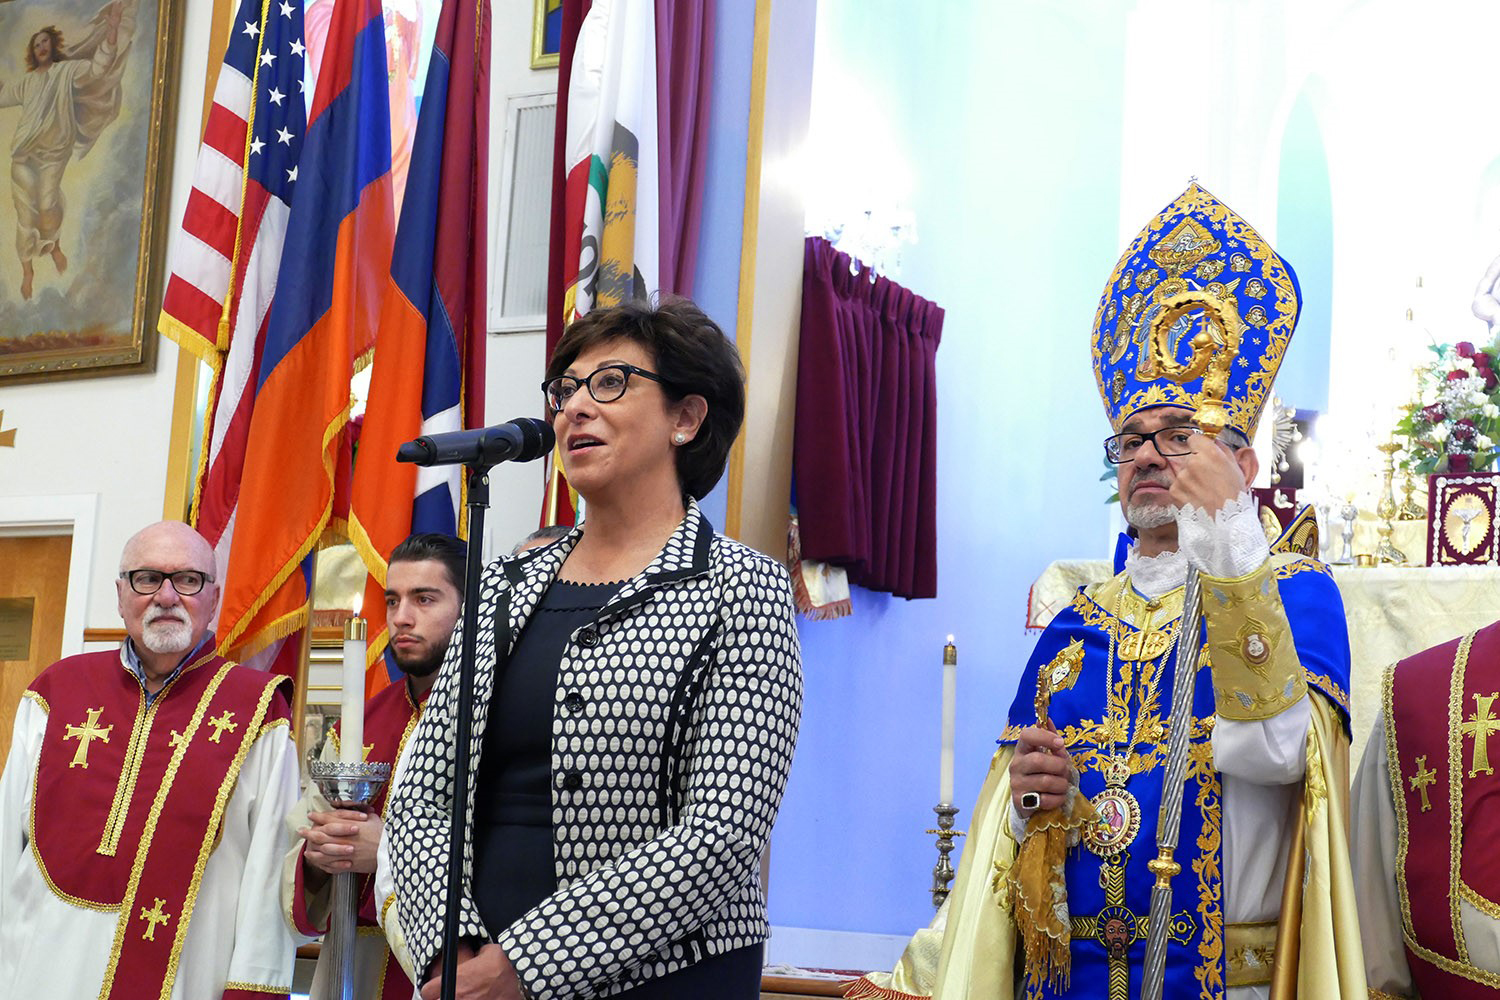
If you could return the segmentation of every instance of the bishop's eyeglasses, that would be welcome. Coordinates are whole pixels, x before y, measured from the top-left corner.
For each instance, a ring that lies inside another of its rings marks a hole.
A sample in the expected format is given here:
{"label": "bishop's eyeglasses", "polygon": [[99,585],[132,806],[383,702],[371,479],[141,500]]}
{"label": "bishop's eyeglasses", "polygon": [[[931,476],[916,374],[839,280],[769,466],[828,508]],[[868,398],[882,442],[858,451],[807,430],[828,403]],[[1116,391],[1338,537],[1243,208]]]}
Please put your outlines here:
{"label": "bishop's eyeglasses", "polygon": [[135,593],[145,596],[155,594],[161,587],[164,581],[170,579],[174,590],[180,596],[191,596],[199,593],[208,582],[212,582],[214,578],[202,572],[189,570],[169,572],[151,569],[137,569],[120,572],[120,578],[126,580]]}
{"label": "bishop's eyeglasses", "polygon": [[558,376],[544,382],[541,387],[552,410],[560,412],[580,387],[586,387],[590,395],[596,402],[603,403],[613,402],[624,396],[631,375],[637,375],[661,383],[666,382],[657,374],[630,364],[618,363],[602,366],[584,378],[567,375]]}
{"label": "bishop's eyeglasses", "polygon": [[1191,453],[1191,442],[1193,437],[1202,433],[1198,427],[1188,424],[1164,427],[1152,432],[1131,432],[1115,435],[1104,440],[1105,457],[1111,464],[1122,464],[1133,461],[1141,448],[1147,441],[1151,442],[1157,453],[1163,457],[1180,457]]}

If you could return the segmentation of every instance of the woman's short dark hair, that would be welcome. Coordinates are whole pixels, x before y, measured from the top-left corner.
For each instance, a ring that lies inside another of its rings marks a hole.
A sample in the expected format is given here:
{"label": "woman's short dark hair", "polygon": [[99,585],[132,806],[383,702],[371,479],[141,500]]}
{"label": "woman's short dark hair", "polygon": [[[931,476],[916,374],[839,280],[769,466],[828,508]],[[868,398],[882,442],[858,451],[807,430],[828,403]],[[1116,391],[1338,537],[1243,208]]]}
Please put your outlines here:
{"label": "woman's short dark hair", "polygon": [[633,300],[611,308],[593,310],[573,322],[561,337],[545,373],[548,379],[560,376],[585,350],[621,338],[638,344],[648,352],[668,400],[674,404],[689,395],[701,395],[708,403],[707,415],[695,438],[676,450],[677,476],[684,492],[700,500],[718,483],[745,414],[745,374],[738,352],[717,324],[687,298],[663,297],[657,304]]}
{"label": "woman's short dark hair", "polygon": [[429,532],[412,534],[396,546],[391,553],[388,563],[407,562],[436,561],[444,566],[449,581],[462,597],[465,585],[467,548],[464,543],[455,537],[446,534]]}

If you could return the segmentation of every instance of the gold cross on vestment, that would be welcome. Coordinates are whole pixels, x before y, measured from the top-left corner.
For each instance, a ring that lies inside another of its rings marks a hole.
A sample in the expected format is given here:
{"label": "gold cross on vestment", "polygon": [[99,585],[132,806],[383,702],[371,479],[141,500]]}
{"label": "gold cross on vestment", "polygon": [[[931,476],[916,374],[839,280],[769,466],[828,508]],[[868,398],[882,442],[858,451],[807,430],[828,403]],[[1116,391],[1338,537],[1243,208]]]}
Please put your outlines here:
{"label": "gold cross on vestment", "polygon": [[63,740],[79,740],[79,745],[73,758],[69,765],[70,769],[76,766],[88,767],[87,755],[92,739],[98,739],[105,743],[109,743],[109,735],[113,728],[112,724],[101,728],[97,724],[103,708],[87,709],[87,720],[81,725],[67,724]]}
{"label": "gold cross on vestment", "polygon": [[188,741],[186,736],[174,729],[170,734],[170,745],[174,748],[180,747],[186,745]]}
{"label": "gold cross on vestment", "polygon": [[221,736],[225,730],[232,732],[237,731],[237,723],[233,722],[233,713],[226,710],[217,718],[209,720],[209,725],[213,727],[215,731],[210,737],[211,741],[217,743],[221,742]]}
{"label": "gold cross on vestment", "polygon": [[1435,782],[1437,773],[1434,769],[1430,769],[1426,767],[1427,755],[1421,755],[1416,760],[1416,774],[1408,780],[1412,790],[1420,792],[1421,800],[1421,811],[1425,812],[1431,809],[1429,798],[1428,787]]}
{"label": "gold cross on vestment", "polygon": [[172,915],[164,912],[163,908],[165,901],[160,898],[155,898],[153,908],[147,909],[143,907],[140,912],[139,918],[148,924],[142,932],[142,939],[154,941],[154,932],[157,926],[165,924],[172,920]]}
{"label": "gold cross on vestment", "polygon": [[1491,709],[1495,700],[1500,697],[1500,691],[1483,697],[1476,693],[1472,695],[1476,704],[1476,710],[1460,727],[1462,736],[1471,736],[1476,740],[1468,777],[1472,778],[1482,773],[1488,775],[1494,773],[1488,759],[1488,738],[1492,734],[1500,731],[1500,719],[1491,714]]}

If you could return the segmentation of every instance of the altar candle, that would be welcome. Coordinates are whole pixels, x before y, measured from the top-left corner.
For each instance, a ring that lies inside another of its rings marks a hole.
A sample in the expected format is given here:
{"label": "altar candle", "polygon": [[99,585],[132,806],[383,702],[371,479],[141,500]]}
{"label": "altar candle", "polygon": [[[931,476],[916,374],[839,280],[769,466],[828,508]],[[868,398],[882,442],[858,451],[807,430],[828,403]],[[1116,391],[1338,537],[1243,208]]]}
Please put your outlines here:
{"label": "altar candle", "polygon": [[347,764],[363,763],[363,733],[367,621],[359,617],[359,607],[357,603],[352,617],[346,623],[344,631],[342,677],[340,731],[340,762]]}
{"label": "altar candle", "polygon": [[940,768],[940,804],[952,805],[953,797],[956,697],[956,648],[953,635],[949,634],[943,650],[942,714],[942,726]]}

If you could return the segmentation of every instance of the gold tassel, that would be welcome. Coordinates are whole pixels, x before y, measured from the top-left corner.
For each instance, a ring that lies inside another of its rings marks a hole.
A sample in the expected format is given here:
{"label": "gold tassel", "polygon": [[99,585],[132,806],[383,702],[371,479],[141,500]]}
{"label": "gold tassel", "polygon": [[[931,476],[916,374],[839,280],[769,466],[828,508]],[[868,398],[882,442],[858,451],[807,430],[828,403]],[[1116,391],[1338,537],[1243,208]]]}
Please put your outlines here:
{"label": "gold tassel", "polygon": [[1070,788],[1063,808],[1034,813],[1028,821],[1026,833],[1016,861],[1009,873],[1014,920],[1023,938],[1027,978],[1032,983],[1049,982],[1055,991],[1068,989],[1071,959],[1070,947],[1071,933],[1064,868],[1067,854],[1078,838],[1076,832],[1098,819],[1092,804],[1075,786]]}

